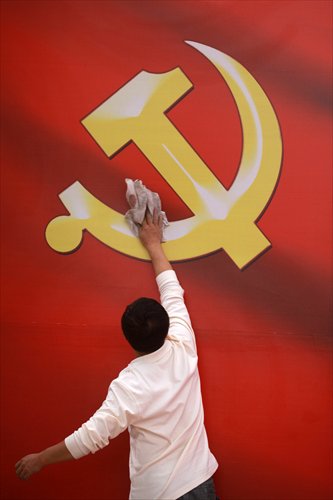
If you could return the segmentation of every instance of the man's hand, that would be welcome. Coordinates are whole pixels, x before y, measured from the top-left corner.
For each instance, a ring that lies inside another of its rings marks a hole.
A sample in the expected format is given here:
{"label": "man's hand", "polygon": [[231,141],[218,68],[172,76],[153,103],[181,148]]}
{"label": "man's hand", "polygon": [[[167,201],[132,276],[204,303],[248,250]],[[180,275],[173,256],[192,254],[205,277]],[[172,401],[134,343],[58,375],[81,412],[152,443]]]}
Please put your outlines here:
{"label": "man's hand", "polygon": [[40,471],[44,467],[50,464],[61,462],[69,460],[73,460],[73,457],[67,448],[64,441],[45,449],[39,453],[31,454],[24,457],[16,463],[15,467],[17,476],[21,479],[25,480],[30,478],[30,476]]}
{"label": "man's hand", "polygon": [[26,480],[30,478],[34,474],[40,471],[43,467],[42,459],[39,453],[34,453],[36,454],[31,454],[24,457],[16,463],[15,467],[17,476],[22,480]]}
{"label": "man's hand", "polygon": [[160,246],[162,238],[162,216],[158,217],[156,209],[154,210],[153,217],[147,211],[145,220],[144,220],[142,225],[139,231],[139,237],[143,245],[149,253],[149,249],[155,246]]}
{"label": "man's hand", "polygon": [[162,237],[162,218],[157,216],[157,211],[155,210],[152,218],[147,212],[146,218],[143,223],[140,229],[139,233],[139,237],[143,245],[148,252],[151,258],[153,266],[156,276],[163,272],[163,271],[173,269],[164,253],[161,243]]}

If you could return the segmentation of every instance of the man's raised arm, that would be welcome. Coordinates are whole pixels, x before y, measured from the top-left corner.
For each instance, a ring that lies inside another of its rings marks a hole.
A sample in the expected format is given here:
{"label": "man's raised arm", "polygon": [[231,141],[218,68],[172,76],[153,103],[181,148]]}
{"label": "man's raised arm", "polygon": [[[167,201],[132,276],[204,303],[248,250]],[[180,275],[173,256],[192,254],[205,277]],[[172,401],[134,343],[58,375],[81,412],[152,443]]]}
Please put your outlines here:
{"label": "man's raised arm", "polygon": [[[189,342],[196,351],[194,334],[188,312],[183,298],[184,292],[173,269],[164,252],[161,242],[162,237],[161,222],[161,218],[158,217],[156,211],[152,217],[147,213],[146,218],[141,227],[139,233],[140,240],[149,253],[157,280],[162,304],[169,316],[170,322],[170,326],[168,335]],[[170,271],[174,272],[161,275],[164,271]]]}
{"label": "man's raised arm", "polygon": [[164,271],[173,269],[164,253],[161,243],[162,236],[162,232],[161,223],[162,225],[161,217],[158,217],[157,213],[158,212],[154,211],[153,218],[148,212],[140,229],[139,234],[140,239],[144,247],[145,247],[151,258],[156,277]]}

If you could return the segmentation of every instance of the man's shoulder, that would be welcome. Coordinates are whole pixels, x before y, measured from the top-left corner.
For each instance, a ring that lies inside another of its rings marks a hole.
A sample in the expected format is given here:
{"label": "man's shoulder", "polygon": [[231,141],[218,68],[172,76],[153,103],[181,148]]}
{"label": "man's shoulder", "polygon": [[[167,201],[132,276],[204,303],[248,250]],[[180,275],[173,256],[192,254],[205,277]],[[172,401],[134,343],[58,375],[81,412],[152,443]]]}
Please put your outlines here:
{"label": "man's shoulder", "polygon": [[109,387],[110,390],[122,391],[128,393],[136,393],[138,389],[139,385],[138,383],[137,376],[134,371],[129,364],[129,365],[122,369],[119,373],[117,377],[113,379]]}

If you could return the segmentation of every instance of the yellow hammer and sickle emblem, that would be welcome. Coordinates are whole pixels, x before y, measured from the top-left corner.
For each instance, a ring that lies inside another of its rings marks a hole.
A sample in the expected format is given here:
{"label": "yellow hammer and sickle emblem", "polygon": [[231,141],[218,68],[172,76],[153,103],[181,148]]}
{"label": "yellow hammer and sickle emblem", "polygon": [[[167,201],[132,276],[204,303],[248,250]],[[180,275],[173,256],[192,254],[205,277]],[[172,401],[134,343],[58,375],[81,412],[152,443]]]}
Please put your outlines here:
{"label": "yellow hammer and sickle emblem", "polygon": [[[229,56],[215,49],[196,42],[186,42],[208,58],[224,78],[232,93],[239,111],[243,132],[243,152],[238,173],[230,189],[226,190],[208,167],[168,119],[165,112],[192,88],[192,84],[179,67],[163,74],[155,74],[142,71],[86,117],[81,122],[109,158],[131,141],[140,149],[188,206],[194,215],[186,219],[172,222],[166,231],[165,253],[171,261],[191,259],[223,248],[240,269],[269,247],[270,243],[255,224],[271,198],[279,176],[282,154],[282,141],[278,121],[270,102],[258,83],[242,65]],[[129,230],[123,215],[102,203],[77,181],[62,192],[59,197],[71,215],[58,216],[49,223],[46,230],[47,241],[54,250],[65,253],[75,250],[80,244],[85,230],[107,245],[132,257],[148,260],[148,255],[138,240]]]}

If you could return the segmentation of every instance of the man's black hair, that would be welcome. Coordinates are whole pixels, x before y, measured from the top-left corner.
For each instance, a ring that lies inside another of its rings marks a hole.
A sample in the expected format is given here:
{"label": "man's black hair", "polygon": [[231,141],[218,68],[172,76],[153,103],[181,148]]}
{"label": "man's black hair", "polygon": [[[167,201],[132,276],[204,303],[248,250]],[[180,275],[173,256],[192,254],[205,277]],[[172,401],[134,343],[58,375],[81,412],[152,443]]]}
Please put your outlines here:
{"label": "man's black hair", "polygon": [[156,351],[163,345],[169,329],[169,317],[163,306],[157,301],[153,299],[144,297],[138,299],[126,307],[122,317],[121,322],[123,332],[126,338],[135,351],[143,354],[147,354]]}

